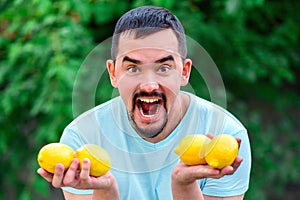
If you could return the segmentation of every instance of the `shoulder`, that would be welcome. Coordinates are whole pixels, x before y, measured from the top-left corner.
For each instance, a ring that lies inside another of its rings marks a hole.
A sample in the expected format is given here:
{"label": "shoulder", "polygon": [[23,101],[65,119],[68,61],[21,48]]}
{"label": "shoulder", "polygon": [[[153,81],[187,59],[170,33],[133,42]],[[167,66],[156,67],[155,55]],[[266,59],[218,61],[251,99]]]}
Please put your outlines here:
{"label": "shoulder", "polygon": [[115,127],[113,125],[115,116],[113,113],[113,109],[119,109],[118,106],[122,102],[121,98],[118,97],[99,105],[83,113],[77,117],[69,124],[65,128],[63,132],[60,140],[63,142],[71,143],[71,141],[74,143],[81,143],[77,145],[84,143],[93,143],[101,139],[105,131],[110,127]]}
{"label": "shoulder", "polygon": [[209,101],[190,93],[186,93],[190,96],[190,106],[192,111],[193,109],[193,112],[197,112],[200,116],[200,118],[199,118],[202,122],[205,121],[205,124],[209,124],[213,123],[216,125],[223,126],[225,129],[224,125],[231,125],[233,129],[234,128],[236,129],[245,130],[244,126],[239,119],[225,108],[222,107],[214,103]]}
{"label": "shoulder", "polygon": [[89,121],[97,120],[99,118],[106,118],[112,115],[113,107],[117,107],[120,106],[121,102],[122,101],[120,97],[115,97],[117,98],[112,99],[93,108],[84,112],[74,119],[71,123],[67,125],[66,129],[69,129],[79,124],[88,122]]}

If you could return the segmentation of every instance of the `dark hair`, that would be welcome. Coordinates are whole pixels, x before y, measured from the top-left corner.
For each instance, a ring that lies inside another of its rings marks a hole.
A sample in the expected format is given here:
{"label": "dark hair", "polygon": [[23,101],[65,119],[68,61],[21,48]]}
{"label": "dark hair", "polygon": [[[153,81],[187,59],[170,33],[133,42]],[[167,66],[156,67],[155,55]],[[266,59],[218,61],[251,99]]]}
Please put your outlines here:
{"label": "dark hair", "polygon": [[171,28],[175,33],[178,40],[179,46],[179,52],[182,57],[185,58],[187,53],[186,46],[186,40],[184,30],[178,18],[174,15],[168,10],[164,8],[153,6],[143,6],[131,10],[124,14],[118,21],[115,28],[112,40],[112,46],[111,53],[112,59],[116,59],[116,57],[118,50],[118,46],[119,36],[122,32],[134,30],[135,38],[140,38],[151,34],[167,28]]}

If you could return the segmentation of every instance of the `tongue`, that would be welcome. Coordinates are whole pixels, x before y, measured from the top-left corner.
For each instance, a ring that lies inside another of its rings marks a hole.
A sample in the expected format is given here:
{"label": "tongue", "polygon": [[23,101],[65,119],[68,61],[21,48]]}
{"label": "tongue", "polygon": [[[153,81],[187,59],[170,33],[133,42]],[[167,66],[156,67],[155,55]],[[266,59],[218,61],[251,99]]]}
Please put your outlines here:
{"label": "tongue", "polygon": [[142,102],[141,105],[143,112],[143,114],[148,115],[152,115],[156,114],[158,104],[156,103],[150,103]]}

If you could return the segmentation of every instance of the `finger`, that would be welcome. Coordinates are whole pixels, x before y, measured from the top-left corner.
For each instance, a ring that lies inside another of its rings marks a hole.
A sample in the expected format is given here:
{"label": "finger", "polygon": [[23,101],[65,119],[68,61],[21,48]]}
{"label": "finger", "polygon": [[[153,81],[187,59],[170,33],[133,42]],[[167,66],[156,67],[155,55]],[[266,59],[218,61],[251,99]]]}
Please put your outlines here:
{"label": "finger", "polygon": [[234,169],[232,166],[225,166],[225,167],[221,169],[221,173],[220,174],[221,176],[219,177],[222,177],[226,175],[230,175],[234,173],[235,170]]}
{"label": "finger", "polygon": [[212,134],[206,134],[207,137],[211,139],[215,138],[214,137],[214,135]]}
{"label": "finger", "polygon": [[240,138],[236,138],[236,140],[238,143],[238,147],[240,148],[241,143],[241,139]]}
{"label": "finger", "polygon": [[38,174],[43,177],[46,181],[51,182],[52,182],[53,176],[53,174],[48,172],[42,168],[39,168],[37,171]]}
{"label": "finger", "polygon": [[221,171],[221,170],[214,168],[209,167],[211,166],[205,165],[200,165],[197,171],[198,174],[197,179],[208,178],[213,178],[222,176]]}
{"label": "finger", "polygon": [[60,163],[58,163],[55,168],[54,176],[53,177],[52,184],[55,188],[59,188],[62,187],[62,183],[64,175],[64,165]]}
{"label": "finger", "polygon": [[87,158],[85,158],[82,163],[82,168],[80,174],[80,179],[83,181],[88,181],[90,176],[89,177],[90,173],[90,165],[91,167],[90,160]]}
{"label": "finger", "polygon": [[241,157],[237,157],[234,162],[231,166],[227,166],[222,169],[221,172],[222,175],[232,175],[237,169],[240,165],[243,159]]}
{"label": "finger", "polygon": [[80,164],[78,159],[76,157],[72,162],[69,168],[65,174],[65,176],[63,180],[63,185],[68,186],[73,186],[77,183],[76,179],[77,171],[79,170]]}
{"label": "finger", "polygon": [[243,158],[241,157],[237,157],[232,165],[233,169],[235,170],[239,167],[243,160]]}
{"label": "finger", "polygon": [[182,174],[182,180],[191,181],[191,182],[198,179],[213,177],[217,176],[220,174],[220,170],[209,167],[211,166],[205,165],[196,165],[194,166],[187,166],[187,167]]}

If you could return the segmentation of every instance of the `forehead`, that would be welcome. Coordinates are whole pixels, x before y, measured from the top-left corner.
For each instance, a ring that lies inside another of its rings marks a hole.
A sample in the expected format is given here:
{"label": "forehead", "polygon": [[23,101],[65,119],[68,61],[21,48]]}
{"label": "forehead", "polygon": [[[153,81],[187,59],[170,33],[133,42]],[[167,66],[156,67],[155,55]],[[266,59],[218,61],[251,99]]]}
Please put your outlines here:
{"label": "forehead", "polygon": [[164,29],[146,36],[145,37],[135,38],[134,32],[129,32],[121,33],[119,38],[118,51],[117,57],[121,57],[132,52],[143,51],[143,50],[148,51],[151,49],[153,51],[157,50],[157,52],[163,52],[161,51],[168,52],[174,54],[180,54],[178,53],[179,51],[178,46],[179,46],[177,38],[173,30],[171,29]]}

